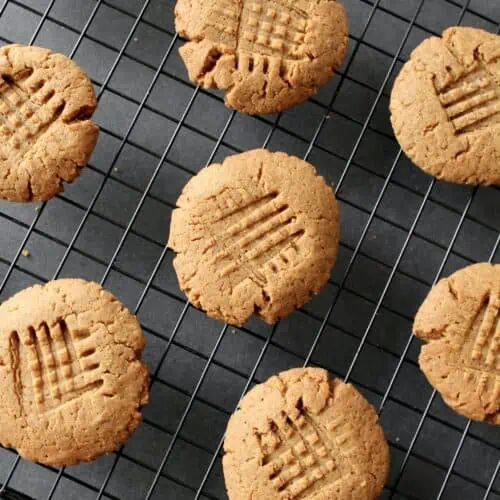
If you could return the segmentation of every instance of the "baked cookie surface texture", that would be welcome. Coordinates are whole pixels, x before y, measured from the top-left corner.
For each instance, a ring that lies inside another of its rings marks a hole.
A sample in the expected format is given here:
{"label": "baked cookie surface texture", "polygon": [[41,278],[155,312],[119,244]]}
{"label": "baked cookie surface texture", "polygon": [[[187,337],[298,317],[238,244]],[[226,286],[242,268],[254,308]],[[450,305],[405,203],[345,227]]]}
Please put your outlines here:
{"label": "baked cookie surface texture", "polygon": [[229,420],[224,445],[223,469],[229,500],[265,499],[270,500],[372,500],[378,498],[387,478],[389,466],[389,449],[375,411],[354,387],[337,379],[331,380],[325,370],[314,368],[299,368],[285,371],[254,387],[242,400],[238,409]]}
{"label": "baked cookie surface texture", "polygon": [[178,0],[175,11],[176,31],[188,41],[180,50],[191,80],[207,88],[226,89],[226,104],[230,107],[243,112],[254,114],[264,114],[285,110],[305,100],[316,93],[316,87],[327,82],[341,63],[347,48],[348,30],[346,15],[343,6],[335,0]]}
{"label": "baked cookie surface texture", "polygon": [[80,175],[81,169],[86,166],[97,140],[99,129],[90,119],[96,107],[96,98],[92,84],[83,71],[72,61],[63,55],[54,53],[47,49],[17,45],[10,45],[0,48],[0,198],[17,202],[47,201],[63,189],[63,182],[71,182]]}
{"label": "baked cookie surface texture", "polygon": [[190,302],[214,318],[236,325],[243,325],[254,312],[267,323],[273,323],[304,304],[327,282],[336,257],[339,237],[339,226],[337,204],[332,190],[309,163],[282,153],[271,153],[265,150],[255,150],[226,158],[223,164],[214,164],[202,170],[188,182],[177,202],[177,208],[173,212],[168,246],[175,251],[174,265],[181,289],[186,293]]}
{"label": "baked cookie surface texture", "polygon": [[466,184],[500,184],[500,37],[479,29],[464,27],[452,27],[443,32],[442,38],[432,37],[425,40],[414,50],[409,61],[404,66],[396,80],[392,91],[390,107],[392,123],[396,137],[405,152],[415,164],[431,175],[447,181]]}
{"label": "baked cookie surface texture", "polygon": [[142,420],[140,406],[148,402],[148,372],[140,358],[144,345],[144,337],[138,321],[116,298],[96,284],[76,279],[64,279],[50,282],[43,286],[37,285],[19,292],[0,306],[0,442],[2,446],[15,448],[23,458],[50,465],[68,465],[91,460],[114,449],[126,441]]}
{"label": "baked cookie surface texture", "polygon": [[413,330],[415,335],[426,342],[421,351],[419,364],[431,385],[440,392],[446,403],[457,412],[470,419],[500,425],[500,265],[482,264],[475,264],[460,270],[439,282],[430,292],[417,313]]}

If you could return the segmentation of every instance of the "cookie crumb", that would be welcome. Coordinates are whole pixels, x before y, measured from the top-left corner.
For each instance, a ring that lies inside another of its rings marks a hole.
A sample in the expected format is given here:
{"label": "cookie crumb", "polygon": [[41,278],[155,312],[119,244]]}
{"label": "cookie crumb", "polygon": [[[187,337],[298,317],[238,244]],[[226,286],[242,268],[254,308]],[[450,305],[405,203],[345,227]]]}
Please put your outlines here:
{"label": "cookie crumb", "polygon": [[31,255],[31,253],[25,248],[24,248],[21,253],[23,257],[29,258]]}

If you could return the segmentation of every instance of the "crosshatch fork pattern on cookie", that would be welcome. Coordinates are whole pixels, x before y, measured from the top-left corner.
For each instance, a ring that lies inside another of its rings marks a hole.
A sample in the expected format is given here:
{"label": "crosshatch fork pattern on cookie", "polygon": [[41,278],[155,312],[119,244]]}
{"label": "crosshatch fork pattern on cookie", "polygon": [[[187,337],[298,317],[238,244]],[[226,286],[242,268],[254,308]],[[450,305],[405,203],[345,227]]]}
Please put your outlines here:
{"label": "crosshatch fork pattern on cookie", "polygon": [[0,137],[2,141],[2,150],[7,146],[11,150],[18,151],[21,155],[26,153],[40,138],[43,134],[61,115],[65,106],[64,101],[56,96],[55,90],[49,88],[44,80],[34,81],[30,92],[23,86],[33,74],[33,70],[28,70],[15,77],[3,75],[0,80]]}
{"label": "crosshatch fork pattern on cookie", "polygon": [[304,500],[310,497],[310,488],[315,485],[323,487],[337,481],[341,482],[346,472],[346,464],[349,468],[349,460],[343,461],[349,454],[349,433],[343,431],[343,423],[339,420],[329,422],[327,430],[339,432],[338,445],[343,447],[341,462],[337,461],[330,444],[324,437],[311,416],[307,416],[302,412],[298,410],[288,414],[284,411],[271,422],[271,426],[268,432],[256,435],[264,460],[263,465],[275,490],[284,499]]}
{"label": "crosshatch fork pattern on cookie", "polygon": [[277,202],[278,193],[274,192],[253,200],[244,190],[227,190],[215,199],[217,217],[215,221],[208,224],[212,236],[209,245],[216,248],[210,263],[216,265],[220,270],[221,276],[226,277],[240,272],[240,282],[249,276],[261,285],[266,284],[267,279],[263,270],[266,265],[273,272],[278,272],[278,266],[286,266],[292,261],[298,258],[299,250],[297,243],[304,233],[304,229],[296,224],[296,218],[293,212],[285,202]]}
{"label": "crosshatch fork pattern on cookie", "polygon": [[307,13],[298,8],[291,2],[282,1],[278,2],[263,0],[244,0],[236,5],[226,0],[218,0],[213,14],[218,18],[213,20],[215,26],[220,26],[220,16],[226,20],[224,33],[235,39],[236,50],[254,54],[274,56],[291,60],[301,59],[305,56],[303,49],[305,42],[305,38],[310,21]]}
{"label": "crosshatch fork pattern on cookie", "polygon": [[13,373],[16,394],[23,412],[28,412],[28,405],[40,413],[56,409],[64,404],[81,397],[90,392],[96,390],[104,384],[97,373],[99,363],[95,357],[95,348],[91,336],[87,331],[77,330],[70,332],[65,322],[61,320],[51,327],[44,322],[36,329],[30,326],[26,332],[12,332],[9,341],[10,361]]}

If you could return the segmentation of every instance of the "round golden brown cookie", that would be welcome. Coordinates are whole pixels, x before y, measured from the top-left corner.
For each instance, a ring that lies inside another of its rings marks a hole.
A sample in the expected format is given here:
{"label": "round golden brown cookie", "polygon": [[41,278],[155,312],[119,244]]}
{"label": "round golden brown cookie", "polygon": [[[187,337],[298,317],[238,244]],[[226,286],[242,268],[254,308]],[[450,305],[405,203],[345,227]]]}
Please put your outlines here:
{"label": "round golden brown cookie", "polygon": [[48,200],[63,189],[63,181],[72,182],[87,163],[97,141],[98,127],[89,120],[96,107],[96,97],[91,83],[88,78],[76,64],[66,57],[43,48],[18,45],[10,45],[0,48],[0,172],[0,198],[23,202]]}
{"label": "round golden brown cookie", "polygon": [[97,284],[75,279],[62,279],[25,289],[0,306],[0,442],[2,446],[16,448],[20,455],[27,459],[50,465],[67,465],[90,460],[113,450],[128,439],[141,421],[140,406],[148,402],[148,372],[140,358],[144,345],[143,333],[135,317],[113,296]]}
{"label": "round golden brown cookie", "polygon": [[206,88],[226,89],[226,105],[237,110],[253,114],[262,114],[282,111],[302,102],[316,93],[317,86],[326,83],[343,60],[348,40],[348,29],[345,11],[342,5],[334,0],[178,0],[175,11],[177,32],[189,41],[181,48],[180,53],[187,67],[190,79]]}
{"label": "round golden brown cookie", "polygon": [[443,32],[442,38],[432,37],[425,40],[414,50],[409,61],[404,66],[396,80],[391,96],[390,110],[392,123],[396,137],[404,150],[414,163],[431,175],[451,182],[469,184],[500,184],[500,37],[479,29],[460,27],[452,27]]}
{"label": "round golden brown cookie", "polygon": [[476,264],[465,268],[440,281],[430,292],[416,315],[414,326],[414,334],[428,343],[422,347],[419,359],[420,366],[432,386],[439,391],[447,404],[460,414],[471,419],[500,425],[500,265]]}
{"label": "round golden brown cookie", "polygon": [[339,236],[337,204],[332,190],[309,163],[282,153],[271,153],[265,150],[256,150],[226,158],[225,163],[211,165],[192,178],[183,190],[172,216],[169,245],[177,254],[173,262],[180,285],[192,304],[206,311],[209,316],[236,325],[243,325],[254,312],[268,323],[273,323],[301,306],[327,282],[335,260]]}
{"label": "round golden brown cookie", "polygon": [[337,379],[331,381],[326,370],[315,368],[301,368],[285,371],[256,386],[242,399],[239,408],[229,420],[224,446],[223,469],[229,500],[267,499],[274,500],[372,500],[378,497],[387,478],[389,467],[389,449],[375,411],[354,387]]}

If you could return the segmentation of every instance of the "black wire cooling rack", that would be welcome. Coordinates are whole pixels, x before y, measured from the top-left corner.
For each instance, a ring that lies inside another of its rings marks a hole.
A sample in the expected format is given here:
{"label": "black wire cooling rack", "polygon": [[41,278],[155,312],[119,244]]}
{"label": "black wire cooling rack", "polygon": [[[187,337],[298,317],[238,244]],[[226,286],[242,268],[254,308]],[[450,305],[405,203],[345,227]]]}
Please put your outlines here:
{"label": "black wire cooling rack", "polygon": [[[145,421],[130,441],[119,451],[86,465],[57,469],[27,463],[10,450],[0,449],[0,497],[7,499],[226,499],[220,463],[222,440],[227,419],[247,389],[278,371],[310,362],[354,383],[377,408],[391,447],[392,471],[383,499],[500,499],[500,429],[469,422],[450,411],[428,385],[416,362],[420,343],[411,336],[412,317],[431,286],[438,278],[472,262],[499,259],[500,209],[498,188],[461,187],[433,181],[410,164],[395,142],[389,122],[388,97],[393,79],[411,51],[423,38],[459,23],[499,32],[500,2],[491,0],[344,0],[350,19],[350,47],[343,68],[315,98],[287,113],[260,118],[237,114],[224,107],[220,93],[197,89],[188,81],[177,51],[181,43],[173,28],[174,0],[4,0],[0,7],[0,43],[21,42],[45,46],[73,57],[91,76],[100,101],[96,118],[102,130],[97,150],[81,178],[48,204],[36,206],[0,203],[0,297],[4,299],[28,285],[62,276],[77,276],[101,282],[138,314],[148,340],[145,356],[151,372],[151,404],[144,409]],[[171,266],[172,256],[165,248],[171,211],[183,184],[203,166],[236,152],[263,146],[307,158],[334,185],[341,206],[342,240],[338,261],[331,280],[322,293],[301,310],[272,328],[254,320],[241,330],[220,325],[189,306],[179,289]]]}

